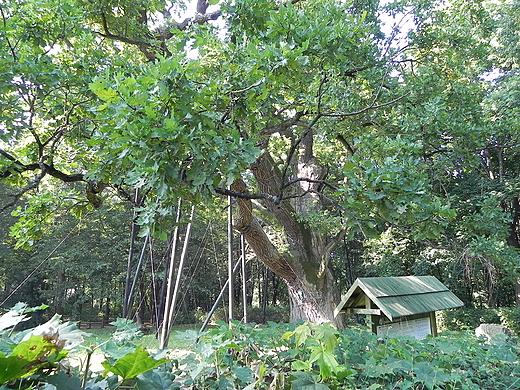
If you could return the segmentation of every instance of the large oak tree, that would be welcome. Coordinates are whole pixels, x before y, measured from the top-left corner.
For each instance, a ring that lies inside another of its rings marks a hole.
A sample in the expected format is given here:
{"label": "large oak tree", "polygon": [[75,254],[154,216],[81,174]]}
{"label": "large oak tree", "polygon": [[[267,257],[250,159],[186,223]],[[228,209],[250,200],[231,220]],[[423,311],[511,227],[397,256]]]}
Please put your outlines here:
{"label": "large oak tree", "polygon": [[[46,179],[85,183],[88,205],[100,208],[104,192],[113,191],[132,202],[129,189],[139,188],[147,200],[139,206],[139,222],[157,232],[172,219],[178,196],[197,204],[224,195],[237,199],[235,229],[243,234],[256,256],[287,283],[291,304],[291,319],[331,322],[338,297],[330,261],[338,244],[355,234],[373,237],[390,227],[402,229],[418,240],[438,235],[453,214],[431,188],[432,158],[449,143],[439,135],[451,119],[461,132],[476,121],[466,115],[479,108],[479,99],[471,100],[472,82],[494,64],[484,64],[463,78],[458,63],[441,62],[445,46],[430,14],[443,9],[430,4],[391,4],[384,8],[375,1],[301,1],[239,0],[210,5],[198,0],[194,16],[175,19],[182,4],[159,1],[69,1],[58,5],[51,2],[18,2],[2,10],[3,23],[2,50],[9,54],[2,59],[2,112],[0,176],[22,189],[0,207],[3,211],[14,205],[20,196],[45,187]],[[444,105],[445,85],[456,85],[471,106]],[[406,29],[397,22],[396,29],[383,33],[381,27],[392,20],[410,20]],[[22,243],[29,241],[32,233],[19,224],[14,231]],[[19,210],[21,217],[30,216],[30,211]],[[79,210],[80,201],[71,206]]]}

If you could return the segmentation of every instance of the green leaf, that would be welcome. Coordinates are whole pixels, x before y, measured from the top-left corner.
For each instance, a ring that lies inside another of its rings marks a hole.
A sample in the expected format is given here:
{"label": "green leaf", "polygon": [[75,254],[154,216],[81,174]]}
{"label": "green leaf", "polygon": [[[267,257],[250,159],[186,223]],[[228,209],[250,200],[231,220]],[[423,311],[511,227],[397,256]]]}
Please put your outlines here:
{"label": "green leaf", "polygon": [[89,84],[90,89],[101,99],[107,102],[110,102],[114,100],[118,95],[117,91],[111,88],[106,88],[106,82],[101,80],[98,80],[94,82]]}
{"label": "green leaf", "polygon": [[180,383],[174,381],[175,377],[175,374],[168,372],[157,372],[154,370],[150,370],[146,372],[141,374],[136,377],[136,380],[139,390],[175,390],[180,389]]}
{"label": "green leaf", "polygon": [[254,378],[254,374],[252,370],[248,367],[244,366],[233,366],[231,370],[237,377],[241,382],[245,383],[249,383],[253,382]]}
{"label": "green leaf", "polygon": [[46,378],[46,382],[56,387],[57,390],[82,390],[81,382],[79,377],[72,377],[68,375],[64,371],[60,371],[55,375],[51,375]]}
{"label": "green leaf", "polygon": [[294,331],[295,339],[297,347],[298,346],[305,344],[308,338],[312,336],[312,333],[308,323],[304,323],[296,328]]}
{"label": "green leaf", "polygon": [[67,354],[61,353],[63,346],[57,339],[50,337],[39,335],[32,335],[29,339],[18,344],[13,348],[11,355],[7,357],[0,352],[0,384],[5,383],[20,378],[22,378],[35,372],[40,368],[47,365],[51,362],[56,361],[65,356]]}
{"label": "green leaf", "polygon": [[296,360],[291,363],[291,369],[297,371],[309,371],[312,369],[312,365],[311,362],[298,360]]}
{"label": "green leaf", "polygon": [[11,310],[1,316],[0,319],[0,331],[10,328],[18,324],[19,323],[28,319],[28,317],[21,312],[13,311],[15,310]]}
{"label": "green leaf", "polygon": [[297,378],[291,382],[291,389],[296,390],[329,390],[330,388],[326,385],[317,381],[315,377],[308,373],[300,372],[293,372],[292,375]]}
{"label": "green leaf", "polygon": [[3,367],[0,371],[0,385],[5,383],[22,377],[26,375],[26,371],[23,369],[31,362],[26,359],[21,359],[16,356],[12,356],[6,357],[0,352],[0,367]]}
{"label": "green leaf", "polygon": [[319,326],[315,330],[315,337],[322,342],[324,346],[326,351],[333,352],[337,344],[337,340],[338,338],[337,334],[337,330],[333,328],[330,324],[324,324]]}
{"label": "green leaf", "polygon": [[331,377],[332,373],[336,371],[339,365],[333,353],[329,352],[330,351],[321,350],[321,348],[315,348],[309,360],[310,364],[314,362],[319,366],[321,378],[324,379]]}
{"label": "green leaf", "polygon": [[218,390],[222,390],[235,389],[234,385],[233,384],[230,380],[230,379],[223,375],[221,375],[218,380]]}
{"label": "green leaf", "polygon": [[151,356],[147,350],[140,346],[134,352],[122,357],[116,361],[114,366],[107,362],[101,362],[105,370],[103,374],[105,376],[110,372],[122,377],[124,380],[133,378],[140,374],[159,366],[169,361],[168,359],[164,359],[156,360]]}
{"label": "green leaf", "polygon": [[282,335],[281,340],[288,340],[292,337],[294,336],[294,331],[288,331],[286,332]]}

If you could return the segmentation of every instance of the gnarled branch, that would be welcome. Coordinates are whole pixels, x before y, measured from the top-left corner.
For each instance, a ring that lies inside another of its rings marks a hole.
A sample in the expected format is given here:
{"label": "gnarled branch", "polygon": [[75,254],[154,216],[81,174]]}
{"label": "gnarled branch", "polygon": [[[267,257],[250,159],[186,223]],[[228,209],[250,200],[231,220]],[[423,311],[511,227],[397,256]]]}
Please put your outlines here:
{"label": "gnarled branch", "polygon": [[269,200],[275,203],[279,203],[279,198],[273,195],[265,193],[250,193],[234,191],[229,189],[219,188],[215,188],[215,192],[219,194],[233,197],[243,199],[253,200],[254,199],[264,199]]}
{"label": "gnarled branch", "polygon": [[394,99],[387,102],[376,105],[375,100],[368,106],[356,111],[345,113],[321,113],[321,116],[326,117],[340,118],[360,115],[368,111],[377,109],[391,105],[401,100],[407,96],[412,92],[410,91]]}
{"label": "gnarled branch", "polygon": [[16,194],[10,196],[14,199],[12,201],[0,208],[0,214],[12,207],[17,203],[24,194],[33,189],[37,188],[39,184],[43,178],[46,174],[47,173],[45,169],[42,169],[41,173],[37,176],[36,177],[34,181],[23,188]]}
{"label": "gnarled branch", "polygon": [[328,182],[324,180],[313,179],[309,178],[298,178],[291,180],[283,185],[283,189],[293,184],[304,181],[310,183],[322,184],[330,188],[335,191],[339,190],[338,189],[338,188]]}
{"label": "gnarled branch", "polygon": [[282,132],[287,129],[298,124],[301,117],[305,116],[305,112],[301,111],[298,111],[294,116],[275,125],[267,127],[260,131],[260,134],[265,135],[270,135],[276,133]]}

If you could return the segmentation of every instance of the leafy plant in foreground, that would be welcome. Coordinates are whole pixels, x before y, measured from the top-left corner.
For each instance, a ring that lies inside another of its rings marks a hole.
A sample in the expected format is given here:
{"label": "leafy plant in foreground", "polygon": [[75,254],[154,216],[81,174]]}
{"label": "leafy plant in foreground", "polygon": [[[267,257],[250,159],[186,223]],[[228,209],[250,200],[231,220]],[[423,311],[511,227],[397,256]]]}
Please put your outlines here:
{"label": "leafy plant in foreground", "polygon": [[13,334],[14,327],[29,318],[27,314],[46,307],[28,308],[25,304],[19,303],[10,311],[4,314],[0,318],[0,386],[9,383],[18,383],[18,388],[22,388],[22,382],[38,381],[41,376],[45,376],[49,372],[57,369],[58,363],[66,357],[71,349],[83,341],[81,333],[68,323],[61,324],[57,315],[46,323],[35,328]]}
{"label": "leafy plant in foreground", "polygon": [[516,389],[520,383],[520,369],[517,364],[520,354],[519,346],[509,343],[486,345],[469,333],[445,332],[438,337],[425,339],[381,337],[361,329],[349,329],[339,332],[328,325],[300,324],[270,324],[266,327],[261,327],[236,323],[229,325],[222,323],[219,327],[203,334],[191,331],[179,333],[178,337],[191,338],[195,344],[193,352],[180,362],[180,368],[185,379],[184,385],[191,389],[269,389],[273,390],[382,389],[444,390],[495,389]]}
{"label": "leafy plant in foreground", "polygon": [[[443,332],[439,337],[424,339],[381,337],[361,329],[336,330],[327,324],[319,325],[308,323],[255,325],[236,322],[223,323],[203,333],[192,331],[178,332],[176,337],[193,342],[189,352],[179,361],[166,359],[167,350],[152,353],[133,343],[140,338],[139,329],[128,320],[119,320],[112,324],[118,326],[112,338],[96,346],[84,346],[83,334],[73,324],[60,322],[59,317],[54,317],[44,325],[21,332],[13,332],[16,326],[27,318],[26,312],[35,310],[20,304],[0,317],[0,390],[14,389],[71,390],[113,390],[129,386],[141,390],[166,390],[177,389],[196,390],[257,389],[280,390],[392,389],[431,390],[512,390],[520,387],[520,347],[507,341],[487,345],[468,332]],[[59,367],[69,356],[69,351],[80,347],[87,351],[85,365],[80,369],[67,372]],[[89,358],[96,350],[105,354],[101,372],[90,372]]]}
{"label": "leafy plant in foreground", "polygon": [[[130,345],[129,340],[139,335],[137,327],[126,320],[118,320],[114,325],[118,326],[114,338],[95,347],[82,346],[86,334],[78,329],[75,324],[68,322],[62,323],[58,314],[42,325],[20,332],[14,332],[16,326],[29,318],[26,314],[46,307],[28,308],[24,303],[20,303],[0,317],[0,389],[63,389],[69,390],[88,389],[97,390],[118,388],[126,381],[170,361],[163,358],[155,359],[143,347]],[[79,348],[86,349],[86,362],[82,372],[65,372],[60,366],[72,351]],[[102,364],[105,369],[103,373],[90,373],[90,357],[96,349],[102,350],[106,358]],[[150,388],[143,385],[138,388]]]}

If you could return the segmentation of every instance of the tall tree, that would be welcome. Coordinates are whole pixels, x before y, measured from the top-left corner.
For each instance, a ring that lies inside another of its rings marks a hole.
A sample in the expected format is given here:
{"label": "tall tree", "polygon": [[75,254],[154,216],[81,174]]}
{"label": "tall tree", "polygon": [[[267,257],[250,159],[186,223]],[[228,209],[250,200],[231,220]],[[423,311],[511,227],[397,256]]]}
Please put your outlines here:
{"label": "tall tree", "polygon": [[[454,214],[432,189],[431,164],[425,153],[442,154],[449,125],[455,123],[461,131],[477,102],[471,93],[475,77],[490,68],[485,63],[468,77],[453,73],[466,63],[445,61],[446,43],[439,38],[438,21],[422,20],[423,12],[441,9],[434,4],[416,3],[393,3],[385,10],[374,0],[356,0],[341,2],[331,0],[303,1],[240,0],[219,3],[214,11],[199,0],[196,15],[177,22],[173,16],[177,3],[154,1],[87,2],[70,0],[62,13],[50,2],[20,2],[3,12],[4,32],[1,44],[10,57],[2,61],[6,125],[2,139],[16,148],[2,151],[2,176],[21,187],[15,197],[42,186],[48,176],[65,181],[85,181],[90,207],[100,207],[104,191],[111,189],[128,198],[124,188],[140,188],[147,200],[139,212],[138,223],[159,233],[172,217],[178,196],[195,203],[211,201],[217,193],[237,198],[235,229],[241,232],[259,259],[284,280],[289,290],[292,320],[332,321],[337,298],[331,266],[331,253],[336,246],[356,233],[373,238],[390,227],[403,230],[415,239],[435,238]],[[411,11],[417,23],[405,45],[395,45],[395,34],[386,37],[381,31],[381,13],[402,16]],[[50,20],[62,20],[61,28],[49,28]],[[37,23],[26,24],[26,14],[33,15]],[[35,33],[32,40],[21,39],[26,32]],[[466,29],[452,32],[454,36],[465,36]],[[36,52],[40,60],[30,62]]]}
{"label": "tall tree", "polygon": [[[197,30],[196,40],[191,44],[192,59],[182,52],[169,55],[128,74],[101,76],[90,86],[105,103],[97,110],[102,125],[97,129],[95,147],[101,156],[111,155],[108,165],[105,158],[94,172],[99,181],[122,180],[129,184],[138,184],[162,198],[157,207],[168,210],[168,201],[178,195],[198,200],[216,192],[238,198],[238,213],[234,228],[242,233],[259,259],[285,280],[289,290],[292,317],[315,321],[331,321],[337,300],[330,266],[330,253],[346,233],[357,228],[375,232],[389,222],[408,223],[442,214],[442,207],[424,196],[428,184],[426,175],[418,170],[406,172],[414,163],[413,152],[401,151],[410,166],[406,167],[394,152],[380,167],[355,153],[352,141],[372,120],[378,110],[383,110],[407,96],[392,73],[394,54],[379,47],[385,43],[378,28],[375,4],[341,4],[326,2],[282,4],[256,2],[238,2],[227,10],[226,36],[220,39],[207,24]],[[284,233],[284,239],[275,244],[252,212],[251,199],[259,199],[265,210]],[[334,231],[318,226],[328,208],[334,217],[336,207],[345,209],[349,214]],[[325,161],[316,148],[334,149],[336,161]],[[330,168],[331,163],[344,165],[339,170]],[[405,205],[410,202],[416,203],[416,210]],[[181,34],[180,45],[184,47],[186,38]],[[130,168],[122,173],[120,165]]]}
{"label": "tall tree", "polygon": [[449,203],[457,214],[439,239],[416,242],[394,230],[373,246],[374,259],[383,257],[380,270],[390,265],[387,259],[399,257],[409,259],[385,271],[400,273],[419,272],[434,273],[447,280],[449,285],[470,305],[510,305],[514,281],[518,274],[519,256],[515,242],[518,222],[516,207],[518,192],[518,132],[515,117],[515,67],[511,47],[512,35],[504,32],[516,24],[513,8],[509,5],[476,2],[452,1],[426,14],[419,13],[416,19],[417,29],[412,32],[415,44],[409,51],[415,59],[403,75],[415,83],[413,103],[402,107],[395,131],[419,143],[433,185],[432,190]]}

